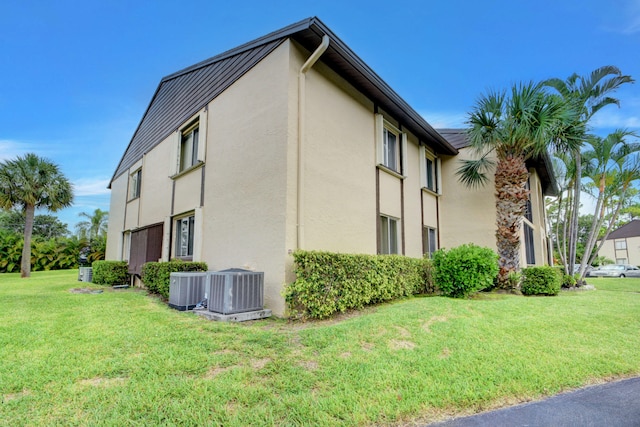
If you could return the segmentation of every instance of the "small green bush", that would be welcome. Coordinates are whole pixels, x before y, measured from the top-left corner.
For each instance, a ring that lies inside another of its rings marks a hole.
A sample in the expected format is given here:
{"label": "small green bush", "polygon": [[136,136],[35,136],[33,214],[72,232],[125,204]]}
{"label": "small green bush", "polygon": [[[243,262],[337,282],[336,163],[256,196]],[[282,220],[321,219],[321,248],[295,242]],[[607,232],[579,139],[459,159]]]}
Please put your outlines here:
{"label": "small green bush", "polygon": [[141,279],[149,291],[161,295],[165,298],[169,298],[170,277],[170,273],[175,272],[196,272],[208,270],[207,264],[203,262],[188,262],[177,260],[166,262],[148,262],[143,265]]}
{"label": "small green bush", "polygon": [[92,264],[93,283],[108,286],[124,285],[128,283],[129,278],[127,261],[103,261],[94,261]]}
{"label": "small green bush", "polygon": [[537,267],[531,267],[522,269],[523,279],[521,290],[524,295],[548,295],[553,296],[559,293],[562,283],[563,278],[558,270],[549,266],[541,266]]}
{"label": "small green bush", "polygon": [[435,252],[433,260],[435,283],[444,295],[457,298],[465,298],[475,292],[491,287],[498,273],[498,256],[490,249],[471,244],[467,244],[448,250],[442,249]]}
{"label": "small green bush", "polygon": [[560,276],[561,280],[561,288],[571,288],[576,286],[578,274],[572,275],[566,274],[564,266],[556,266],[552,268],[554,268]]}
{"label": "small green bush", "polygon": [[296,281],[286,286],[283,293],[291,316],[296,317],[327,318],[337,312],[343,312],[349,309],[358,309],[367,305],[387,301],[414,294],[425,293],[435,288],[430,278],[430,260],[391,255],[359,255],[312,251],[297,251],[293,254],[295,265]]}

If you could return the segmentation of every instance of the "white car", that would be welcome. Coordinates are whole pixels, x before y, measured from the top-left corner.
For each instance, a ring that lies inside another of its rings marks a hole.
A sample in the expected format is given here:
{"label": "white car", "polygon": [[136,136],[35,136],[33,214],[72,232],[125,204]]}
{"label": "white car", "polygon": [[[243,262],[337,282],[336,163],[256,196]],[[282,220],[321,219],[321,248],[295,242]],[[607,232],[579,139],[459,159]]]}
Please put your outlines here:
{"label": "white car", "polygon": [[640,277],[640,270],[637,266],[625,264],[614,264],[610,265],[606,265],[593,270],[588,273],[588,277],[622,277],[620,278],[629,277]]}

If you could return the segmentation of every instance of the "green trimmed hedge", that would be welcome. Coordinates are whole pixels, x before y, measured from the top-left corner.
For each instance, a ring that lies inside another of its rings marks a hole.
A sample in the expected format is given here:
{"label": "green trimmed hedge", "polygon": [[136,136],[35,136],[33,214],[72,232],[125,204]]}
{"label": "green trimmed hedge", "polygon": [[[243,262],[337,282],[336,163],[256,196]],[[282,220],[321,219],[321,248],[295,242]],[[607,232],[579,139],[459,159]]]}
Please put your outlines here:
{"label": "green trimmed hedge", "polygon": [[92,283],[108,286],[125,285],[129,282],[128,265],[126,261],[109,261],[102,260],[92,262]]}
{"label": "green trimmed hedge", "polygon": [[378,303],[420,293],[433,292],[434,286],[431,280],[431,262],[426,259],[418,259],[394,255],[374,255],[344,254],[315,251],[299,251],[294,252],[296,281],[286,286],[283,292],[291,317],[327,318],[338,312],[343,312],[349,309],[360,309],[366,305]]}
{"label": "green trimmed hedge", "polygon": [[435,252],[433,260],[435,282],[442,293],[448,297],[465,298],[478,291],[492,287],[499,271],[498,264],[498,255],[490,249],[472,244],[465,244],[449,250],[442,249]]}
{"label": "green trimmed hedge", "polygon": [[522,269],[523,279],[521,291],[524,295],[545,295],[554,296],[559,294],[563,279],[562,274],[556,268],[548,266],[539,266],[537,267],[530,267]]}
{"label": "green trimmed hedge", "polygon": [[169,298],[170,277],[170,273],[175,272],[206,272],[208,269],[207,264],[203,262],[188,262],[176,260],[167,262],[148,262],[143,265],[141,277],[142,281],[150,292],[160,294],[165,298]]}

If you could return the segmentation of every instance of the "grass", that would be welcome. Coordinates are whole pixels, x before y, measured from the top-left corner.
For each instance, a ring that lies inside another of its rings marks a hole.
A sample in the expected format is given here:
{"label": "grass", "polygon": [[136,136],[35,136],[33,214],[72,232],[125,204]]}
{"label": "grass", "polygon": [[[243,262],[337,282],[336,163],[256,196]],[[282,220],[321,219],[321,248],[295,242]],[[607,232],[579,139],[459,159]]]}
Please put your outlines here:
{"label": "grass", "polygon": [[101,294],[75,294],[69,290],[85,284],[77,281],[77,271],[36,272],[31,279],[22,280],[15,274],[0,275],[0,425],[214,425],[235,426],[258,425],[396,425],[437,420],[449,415],[466,414],[542,397],[595,382],[640,374],[640,279],[589,279],[599,290],[586,292],[563,292],[557,297],[522,297],[492,294],[466,301],[438,297],[416,298],[379,306],[332,321],[296,323],[273,319],[242,324],[215,323],[172,309],[141,291],[104,289]]}

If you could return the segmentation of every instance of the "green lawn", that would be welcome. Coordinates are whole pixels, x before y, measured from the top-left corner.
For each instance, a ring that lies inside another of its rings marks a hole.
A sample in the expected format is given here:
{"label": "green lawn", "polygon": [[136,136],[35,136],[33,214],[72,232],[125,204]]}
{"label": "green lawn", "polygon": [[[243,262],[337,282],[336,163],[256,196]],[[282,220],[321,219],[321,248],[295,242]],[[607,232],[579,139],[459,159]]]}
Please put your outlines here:
{"label": "green lawn", "polygon": [[299,425],[394,425],[418,421],[428,422],[453,414],[465,414],[538,398],[587,384],[640,373],[640,279],[589,279],[599,290],[586,292],[562,292],[559,297],[523,297],[491,294],[464,301],[437,297],[412,299],[369,309],[341,320],[299,324],[273,319],[242,324],[215,323],[167,308],[163,303],[136,290],[109,290],[99,294],[74,294],[69,290],[86,284],[76,281],[77,271],[37,272],[27,281],[13,274],[0,275],[0,425],[222,425],[226,426]]}

